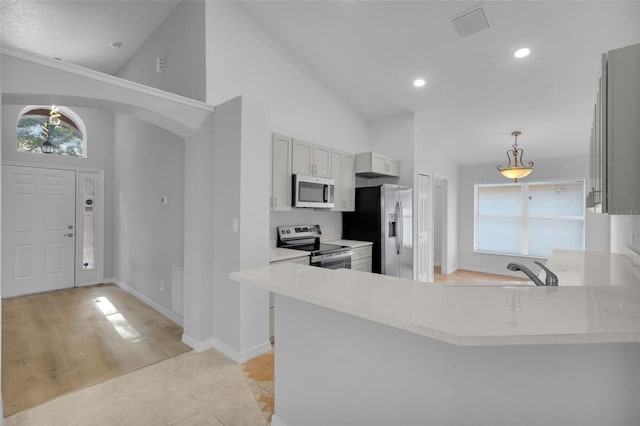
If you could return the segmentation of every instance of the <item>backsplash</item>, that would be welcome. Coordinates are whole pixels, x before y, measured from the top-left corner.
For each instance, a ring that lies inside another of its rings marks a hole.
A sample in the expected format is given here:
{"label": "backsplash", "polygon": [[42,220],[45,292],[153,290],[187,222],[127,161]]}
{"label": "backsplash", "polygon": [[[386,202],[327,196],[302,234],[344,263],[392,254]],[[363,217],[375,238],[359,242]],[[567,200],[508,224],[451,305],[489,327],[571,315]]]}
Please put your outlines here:
{"label": "backsplash", "polygon": [[277,238],[276,227],[284,225],[320,225],[322,233],[321,241],[329,241],[341,239],[342,233],[342,213],[336,212],[310,209],[294,208],[290,211],[270,212],[270,228],[269,233],[270,243],[270,247],[275,247]]}
{"label": "backsplash", "polygon": [[640,215],[611,215],[611,253],[627,253],[632,250],[636,252],[640,252]]}

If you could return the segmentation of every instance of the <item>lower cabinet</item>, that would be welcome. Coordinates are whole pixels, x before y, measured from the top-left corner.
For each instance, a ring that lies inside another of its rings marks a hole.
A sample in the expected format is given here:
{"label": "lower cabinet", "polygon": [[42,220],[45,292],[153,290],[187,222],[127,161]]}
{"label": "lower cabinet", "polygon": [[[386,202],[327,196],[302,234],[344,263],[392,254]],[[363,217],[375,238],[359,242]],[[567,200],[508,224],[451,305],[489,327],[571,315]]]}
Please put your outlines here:
{"label": "lower cabinet", "polygon": [[[269,292],[269,333],[270,339],[273,344],[274,341],[274,317],[275,313],[274,306],[274,296],[273,292]],[[274,264],[287,262],[292,263],[296,263],[305,265],[309,265],[310,261],[308,256],[278,261],[274,261],[270,262],[271,265]]]}
{"label": "lower cabinet", "polygon": [[372,245],[362,247],[354,248],[352,249],[353,253],[351,263],[351,269],[356,270],[367,272],[372,272]]}

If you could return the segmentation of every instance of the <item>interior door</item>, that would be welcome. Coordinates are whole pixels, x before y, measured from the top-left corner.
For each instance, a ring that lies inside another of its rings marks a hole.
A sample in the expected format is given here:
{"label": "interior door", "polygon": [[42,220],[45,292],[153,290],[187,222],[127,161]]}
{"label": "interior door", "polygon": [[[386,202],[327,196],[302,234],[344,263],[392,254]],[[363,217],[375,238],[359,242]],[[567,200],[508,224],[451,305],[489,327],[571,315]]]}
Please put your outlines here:
{"label": "interior door", "polygon": [[2,297],[9,297],[73,287],[75,283],[75,171],[2,165]]}
{"label": "interior door", "polygon": [[433,262],[431,234],[432,225],[432,207],[430,202],[431,188],[431,178],[429,175],[419,174],[417,185],[417,213],[418,217],[417,224],[417,277],[418,281],[433,282]]}
{"label": "interior door", "polygon": [[398,258],[398,278],[414,279],[413,270],[413,210],[412,206],[413,198],[413,193],[412,188],[400,186],[398,190],[398,196],[401,218],[399,218],[401,225],[399,232],[401,239],[401,249]]}

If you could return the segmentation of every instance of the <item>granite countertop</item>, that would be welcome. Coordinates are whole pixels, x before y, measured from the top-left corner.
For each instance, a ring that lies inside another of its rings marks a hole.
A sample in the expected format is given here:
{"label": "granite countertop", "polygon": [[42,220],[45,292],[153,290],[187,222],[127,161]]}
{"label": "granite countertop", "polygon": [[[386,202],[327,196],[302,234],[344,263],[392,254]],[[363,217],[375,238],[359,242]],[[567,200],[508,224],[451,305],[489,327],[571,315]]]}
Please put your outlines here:
{"label": "granite countertop", "polygon": [[269,262],[276,262],[288,260],[297,258],[308,257],[310,254],[304,251],[277,247],[272,247],[270,250],[270,255]]}
{"label": "granite countertop", "polygon": [[[594,286],[609,285],[613,286],[630,285],[640,285],[640,257],[634,253],[630,254],[621,254],[581,251],[566,250],[555,250],[545,265],[559,277],[559,286]],[[544,279],[544,273],[540,273],[541,279]]]}
{"label": "granite countertop", "polygon": [[291,263],[280,263],[254,269],[232,273],[233,280],[269,290],[279,294],[420,335],[461,346],[635,342],[640,342],[640,286],[594,286],[540,287],[513,284],[504,286],[451,286],[420,282],[347,269],[332,270]]}

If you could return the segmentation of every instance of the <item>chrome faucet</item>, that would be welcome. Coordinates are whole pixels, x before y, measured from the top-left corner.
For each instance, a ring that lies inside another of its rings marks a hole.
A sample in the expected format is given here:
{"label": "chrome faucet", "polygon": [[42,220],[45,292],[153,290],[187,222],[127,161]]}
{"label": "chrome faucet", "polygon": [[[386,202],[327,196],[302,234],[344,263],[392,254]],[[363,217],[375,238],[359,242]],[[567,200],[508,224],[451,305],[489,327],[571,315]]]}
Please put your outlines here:
{"label": "chrome faucet", "polygon": [[548,286],[558,286],[559,279],[558,279],[557,275],[550,270],[544,265],[538,261],[534,261],[534,263],[538,265],[544,270],[546,275],[545,280],[545,285]]}
{"label": "chrome faucet", "polygon": [[545,286],[546,284],[541,281],[532,271],[523,265],[522,264],[514,263],[509,263],[506,268],[512,271],[521,271],[529,277],[536,285],[537,286]]}
{"label": "chrome faucet", "polygon": [[540,266],[544,270],[546,275],[544,284],[530,269],[521,264],[515,263],[509,263],[506,268],[513,271],[520,271],[524,273],[538,286],[558,286],[558,276],[541,263],[535,260],[534,263]]}

